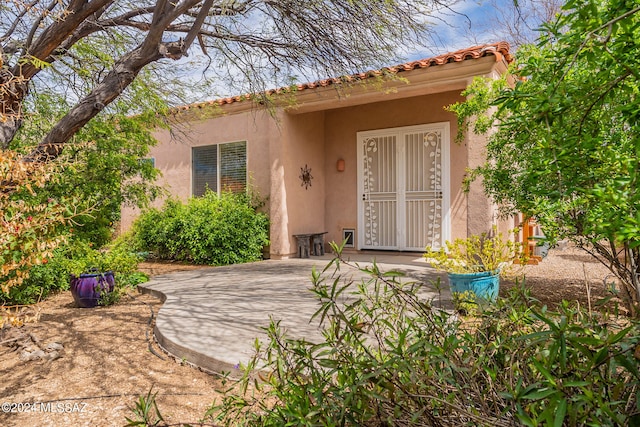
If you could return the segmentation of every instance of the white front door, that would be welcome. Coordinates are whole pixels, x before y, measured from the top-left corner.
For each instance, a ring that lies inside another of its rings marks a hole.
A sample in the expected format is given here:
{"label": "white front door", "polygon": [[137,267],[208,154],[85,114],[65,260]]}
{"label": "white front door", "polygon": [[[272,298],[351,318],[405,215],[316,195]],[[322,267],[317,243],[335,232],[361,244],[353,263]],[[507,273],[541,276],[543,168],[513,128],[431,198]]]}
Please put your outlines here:
{"label": "white front door", "polygon": [[444,166],[449,164],[449,123],[433,124],[363,132],[358,132],[358,190],[359,206],[358,247],[362,249],[378,249],[422,251],[427,247],[440,248],[449,235],[449,173]]}

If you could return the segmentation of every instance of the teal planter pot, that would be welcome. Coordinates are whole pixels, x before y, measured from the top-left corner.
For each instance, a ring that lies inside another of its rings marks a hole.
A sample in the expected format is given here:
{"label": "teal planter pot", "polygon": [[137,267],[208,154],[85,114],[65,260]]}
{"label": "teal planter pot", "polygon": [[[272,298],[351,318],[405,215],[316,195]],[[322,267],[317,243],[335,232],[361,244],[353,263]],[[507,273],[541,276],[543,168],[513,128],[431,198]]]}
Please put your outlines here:
{"label": "teal planter pot", "polygon": [[497,298],[499,290],[499,281],[500,279],[498,271],[485,271],[487,272],[467,273],[448,273],[449,282],[452,293],[455,293],[469,291],[473,291],[477,296],[490,301],[495,301]]}

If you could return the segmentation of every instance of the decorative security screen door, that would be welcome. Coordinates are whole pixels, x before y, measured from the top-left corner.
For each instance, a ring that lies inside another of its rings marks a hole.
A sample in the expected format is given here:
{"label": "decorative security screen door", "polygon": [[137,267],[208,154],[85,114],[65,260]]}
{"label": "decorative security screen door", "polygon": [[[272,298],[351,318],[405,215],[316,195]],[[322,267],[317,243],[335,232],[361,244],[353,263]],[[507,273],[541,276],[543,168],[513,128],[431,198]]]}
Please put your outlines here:
{"label": "decorative security screen door", "polygon": [[449,123],[434,124],[363,132],[358,133],[358,170],[359,224],[358,231],[359,247],[363,249],[378,249],[422,251],[428,246],[439,249],[448,237],[449,230],[448,171],[444,166],[449,164]]}

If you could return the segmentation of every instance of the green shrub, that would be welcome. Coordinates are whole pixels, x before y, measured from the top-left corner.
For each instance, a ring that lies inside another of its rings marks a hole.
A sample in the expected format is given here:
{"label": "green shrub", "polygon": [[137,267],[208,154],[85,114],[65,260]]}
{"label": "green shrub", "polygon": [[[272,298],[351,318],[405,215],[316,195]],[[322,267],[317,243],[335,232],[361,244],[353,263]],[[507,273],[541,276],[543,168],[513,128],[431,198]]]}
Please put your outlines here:
{"label": "green shrub", "polygon": [[460,314],[464,316],[475,316],[478,312],[480,308],[478,305],[484,303],[483,299],[477,297],[474,291],[470,290],[467,290],[463,292],[452,292],[452,300],[455,310]]}
{"label": "green shrub", "polygon": [[262,253],[262,249],[268,242],[268,221],[265,215],[257,212],[250,204],[250,198],[244,194],[224,193],[220,196],[209,190],[204,196],[190,199],[186,205],[176,200],[168,200],[162,210],[154,209],[147,210],[133,225],[133,245],[140,251],[148,251],[163,259],[185,261],[198,264],[225,265],[260,260]]}
{"label": "green shrub", "polygon": [[[151,132],[162,124],[155,108],[143,113],[138,105],[116,101],[110,105],[109,113],[96,116],[78,131],[73,140],[64,150],[64,167],[60,167],[37,195],[26,191],[20,196],[28,206],[36,206],[50,198],[58,200],[73,200],[72,210],[78,213],[72,226],[68,222],[66,228],[73,227],[75,236],[82,240],[91,241],[99,248],[111,242],[117,223],[121,218],[121,206],[126,205],[144,207],[162,192],[155,180],[159,173],[150,162],[140,160],[149,157],[149,148],[157,143]],[[31,98],[29,118],[11,142],[11,148],[21,152],[31,152],[34,142],[43,139],[51,125],[63,117],[72,105],[66,97],[35,92]]]}
{"label": "green shrub", "polygon": [[565,303],[557,314],[535,306],[524,292],[514,292],[509,299],[487,307],[474,322],[464,322],[455,314],[434,308],[429,302],[419,297],[420,284],[402,281],[400,273],[379,271],[378,267],[359,268],[370,277],[359,282],[349,279],[351,272],[344,273],[344,261],[335,258],[321,273],[313,271],[313,290],[320,305],[314,316],[322,326],[323,340],[315,343],[288,338],[275,320],[270,325],[266,344],[257,343],[257,353],[245,369],[244,377],[227,390],[221,403],[211,408],[206,416],[219,425],[262,426],[353,426],[570,425],[636,425],[640,414],[638,391],[640,384],[638,352],[640,341],[638,324],[625,318],[620,325],[603,314],[591,314]]}
{"label": "green shrub", "polygon": [[55,250],[53,257],[45,263],[32,267],[29,276],[22,284],[11,288],[8,294],[0,292],[0,304],[7,305],[33,304],[46,297],[53,292],[69,289],[71,273],[76,276],[94,268],[100,271],[113,271],[116,281],[117,292],[110,296],[108,303],[115,303],[123,291],[147,280],[146,275],[136,271],[140,258],[135,254],[129,251],[125,244],[116,244],[109,248],[98,250],[92,248],[92,244],[81,240],[74,240],[68,244]]}

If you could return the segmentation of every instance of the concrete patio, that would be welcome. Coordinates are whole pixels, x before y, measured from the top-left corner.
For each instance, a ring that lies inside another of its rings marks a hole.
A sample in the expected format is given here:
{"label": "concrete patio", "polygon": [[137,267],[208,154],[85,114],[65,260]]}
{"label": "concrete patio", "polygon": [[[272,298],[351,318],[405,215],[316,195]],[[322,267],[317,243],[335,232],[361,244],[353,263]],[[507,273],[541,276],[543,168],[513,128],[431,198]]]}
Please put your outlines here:
{"label": "concrete patio", "polygon": [[[157,276],[140,287],[141,292],[152,294],[164,301],[156,320],[155,332],[158,343],[172,355],[213,373],[229,372],[234,377],[239,365],[246,363],[253,354],[255,338],[266,338],[263,328],[269,325],[270,317],[281,320],[281,326],[287,329],[287,336],[315,341],[321,337],[316,322],[309,323],[311,317],[318,307],[317,302],[310,291],[312,267],[322,270],[331,259],[330,255],[308,259],[272,260],[222,267],[212,267]],[[382,271],[396,270],[405,273],[407,281],[419,281],[428,285],[439,276],[419,255],[351,254],[344,258],[363,267],[375,259]],[[424,298],[433,299],[444,307],[450,307],[451,299],[448,289],[443,289],[440,294],[433,289],[424,291]],[[341,270],[342,276],[357,279],[366,276],[357,269],[342,265]]]}

